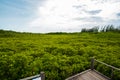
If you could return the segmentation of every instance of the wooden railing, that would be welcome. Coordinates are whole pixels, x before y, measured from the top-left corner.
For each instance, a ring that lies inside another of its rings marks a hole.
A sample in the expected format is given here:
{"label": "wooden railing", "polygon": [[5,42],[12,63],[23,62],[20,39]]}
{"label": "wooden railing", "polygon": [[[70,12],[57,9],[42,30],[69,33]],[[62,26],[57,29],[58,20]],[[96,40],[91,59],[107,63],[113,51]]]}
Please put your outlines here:
{"label": "wooden railing", "polygon": [[120,69],[113,66],[107,64],[103,62],[97,60],[93,58],[91,60],[91,70],[94,70],[94,65],[95,61],[104,65],[110,68],[111,68],[111,80],[114,78],[114,70],[116,70],[120,71]]}
{"label": "wooden railing", "polygon": [[[31,80],[35,79],[40,78],[41,80],[45,80],[45,74],[46,73],[42,72],[40,74],[33,76],[27,77],[19,80]],[[39,80],[40,79],[38,79],[38,80]]]}

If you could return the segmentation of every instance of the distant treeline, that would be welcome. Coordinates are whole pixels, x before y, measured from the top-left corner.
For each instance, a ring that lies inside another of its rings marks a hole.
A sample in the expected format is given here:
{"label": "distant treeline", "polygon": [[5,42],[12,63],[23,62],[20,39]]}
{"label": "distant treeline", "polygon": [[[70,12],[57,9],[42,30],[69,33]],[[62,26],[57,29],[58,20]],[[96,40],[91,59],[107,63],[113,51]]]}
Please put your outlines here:
{"label": "distant treeline", "polygon": [[[85,28],[82,28],[81,32],[71,32],[73,33],[65,32],[54,32],[44,33],[47,34],[53,34],[51,35],[56,34],[74,34],[84,32],[96,32],[94,33],[99,32],[120,32],[120,26],[116,27],[113,25],[106,25],[102,27],[100,26],[96,26],[89,29]],[[32,35],[33,34],[45,34],[43,33],[37,33],[23,32],[19,32],[8,30],[1,30],[0,28],[0,34],[3,34],[7,36],[11,36],[12,35],[13,37],[13,34],[17,34],[15,33],[20,34],[22,33],[23,34],[28,34],[28,33]]]}
{"label": "distant treeline", "polygon": [[120,32],[120,26],[118,27],[116,27],[112,25],[106,25],[108,26],[104,26],[101,28],[98,26],[94,27],[90,29],[83,28],[81,31],[82,32]]}
{"label": "distant treeline", "polygon": [[106,25],[102,27],[100,26],[96,26],[89,29],[85,28],[82,29],[81,32],[75,32],[71,33],[67,32],[69,33],[65,32],[51,32],[46,34],[74,34],[84,32],[96,32],[94,33],[99,32],[120,32],[120,26],[116,27],[113,25]]}

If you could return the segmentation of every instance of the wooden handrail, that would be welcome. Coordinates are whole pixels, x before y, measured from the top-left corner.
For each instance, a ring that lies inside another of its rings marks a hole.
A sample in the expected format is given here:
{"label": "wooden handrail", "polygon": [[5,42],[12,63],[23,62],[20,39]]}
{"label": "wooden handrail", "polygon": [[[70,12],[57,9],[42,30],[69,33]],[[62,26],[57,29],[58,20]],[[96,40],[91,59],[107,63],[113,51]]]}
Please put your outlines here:
{"label": "wooden handrail", "polygon": [[91,60],[91,70],[94,70],[94,63],[95,61],[102,64],[107,65],[105,66],[110,67],[112,72],[111,73],[111,80],[113,79],[114,75],[114,70],[116,70],[120,71],[120,69],[113,66],[107,64],[103,62],[97,60],[93,58]]}
{"label": "wooden handrail", "polygon": [[105,65],[113,69],[120,71],[120,69],[113,66],[107,64],[103,62],[99,61],[95,59],[94,58],[95,61]]}
{"label": "wooden handrail", "polygon": [[45,74],[46,73],[42,72],[40,74],[33,76],[27,77],[19,80],[31,80],[37,78],[39,78],[40,76],[41,80],[45,80]]}
{"label": "wooden handrail", "polygon": [[40,77],[40,74],[37,75],[28,77],[21,79],[19,80],[29,80],[34,79]]}

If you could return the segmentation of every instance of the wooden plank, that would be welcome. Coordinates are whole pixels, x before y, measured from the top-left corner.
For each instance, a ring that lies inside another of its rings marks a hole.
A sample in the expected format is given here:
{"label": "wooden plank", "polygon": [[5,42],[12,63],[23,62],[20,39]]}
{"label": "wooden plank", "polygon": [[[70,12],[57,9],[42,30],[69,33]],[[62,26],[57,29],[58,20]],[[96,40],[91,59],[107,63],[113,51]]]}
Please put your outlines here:
{"label": "wooden plank", "polygon": [[65,80],[109,80],[110,78],[105,77],[102,75],[98,74],[95,70],[89,70],[91,69],[88,70],[83,72],[68,78]]}
{"label": "wooden plank", "polygon": [[90,72],[85,73],[85,74],[80,76],[79,78],[80,80],[82,76],[83,79],[84,76],[84,80],[94,80],[95,78],[89,74],[88,73]]}
{"label": "wooden plank", "polygon": [[84,74],[80,75],[78,80],[109,80],[105,78],[95,72],[91,70],[91,71],[88,72]]}
{"label": "wooden plank", "polygon": [[93,71],[90,71],[89,74],[94,77],[95,77],[96,80],[108,80],[108,78],[106,78]]}
{"label": "wooden plank", "polygon": [[82,72],[70,77],[64,80],[71,80],[76,77],[80,76],[81,74],[85,74],[87,72],[91,70],[92,69],[88,69],[88,70]]}

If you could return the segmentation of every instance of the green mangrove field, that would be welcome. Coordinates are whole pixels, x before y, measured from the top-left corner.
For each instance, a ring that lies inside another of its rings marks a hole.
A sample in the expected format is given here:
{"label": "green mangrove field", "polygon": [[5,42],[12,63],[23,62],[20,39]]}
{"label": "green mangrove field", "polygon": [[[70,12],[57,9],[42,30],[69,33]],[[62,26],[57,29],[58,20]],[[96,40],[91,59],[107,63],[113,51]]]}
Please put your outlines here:
{"label": "green mangrove field", "polygon": [[[85,32],[85,29],[83,32],[75,33],[50,33],[46,34],[32,33],[21,33],[17,32],[0,30],[0,80],[19,80],[19,79],[38,74],[42,71],[44,71],[46,76],[46,80],[63,80],[67,78],[68,77],[88,69],[90,68],[90,63],[91,57],[93,57],[98,60],[119,68],[120,68],[120,32],[111,31],[105,32]],[[99,64],[96,64],[95,69],[108,76],[110,76],[111,70],[103,65]],[[114,71],[114,80],[120,80],[120,72],[118,71]]]}

